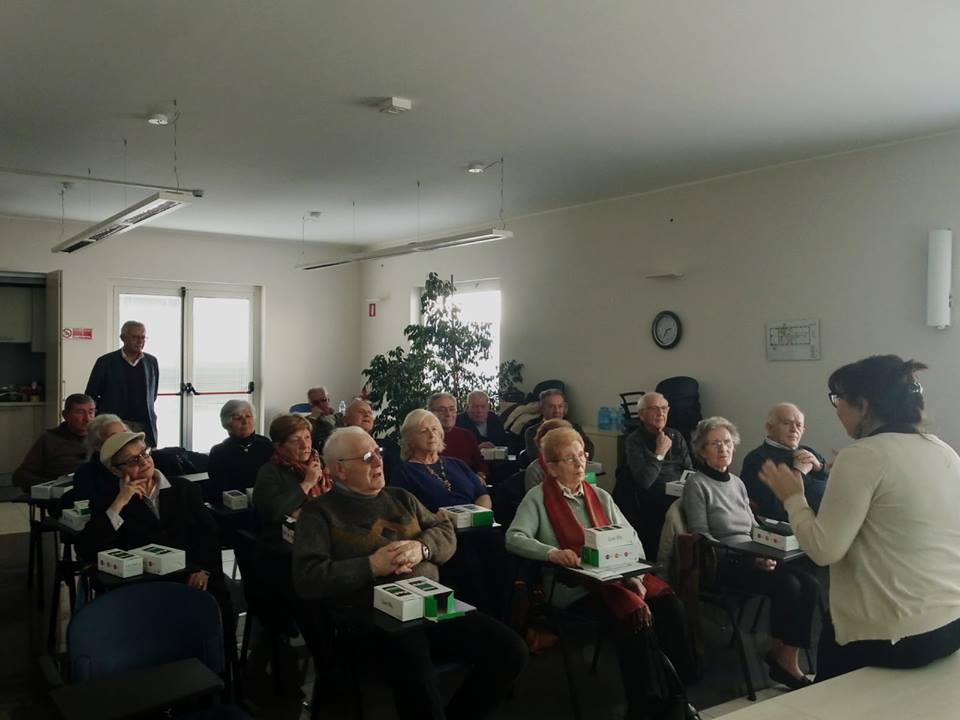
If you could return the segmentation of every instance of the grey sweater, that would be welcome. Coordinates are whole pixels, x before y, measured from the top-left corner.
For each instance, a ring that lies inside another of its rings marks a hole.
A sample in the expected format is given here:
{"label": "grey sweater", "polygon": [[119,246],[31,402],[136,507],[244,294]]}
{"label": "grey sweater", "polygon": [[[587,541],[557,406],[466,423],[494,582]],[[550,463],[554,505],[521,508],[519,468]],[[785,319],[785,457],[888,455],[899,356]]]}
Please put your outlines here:
{"label": "grey sweater", "polygon": [[688,477],[684,489],[682,499],[687,528],[690,533],[698,533],[718,541],[729,541],[752,540],[751,532],[754,521],[746,488],[740,478],[730,473],[727,480],[718,480],[700,471]]}

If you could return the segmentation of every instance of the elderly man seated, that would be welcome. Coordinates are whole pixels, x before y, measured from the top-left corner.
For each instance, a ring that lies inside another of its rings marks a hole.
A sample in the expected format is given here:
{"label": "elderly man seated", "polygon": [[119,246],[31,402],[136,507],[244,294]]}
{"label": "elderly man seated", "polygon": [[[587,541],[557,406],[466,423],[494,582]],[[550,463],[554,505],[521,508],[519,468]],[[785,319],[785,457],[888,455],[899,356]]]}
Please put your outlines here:
{"label": "elderly man seated", "polygon": [[332,409],[330,394],[324,386],[319,386],[310,389],[307,394],[310,412],[307,418],[311,423],[312,429],[312,443],[315,450],[321,453],[325,441],[336,427],[342,426],[343,418]]}
{"label": "elderly man seated", "polygon": [[467,411],[456,415],[456,426],[468,430],[473,433],[481,449],[495,447],[507,447],[516,452],[519,439],[506,431],[500,418],[496,413],[491,412],[489,396],[483,391],[474,391],[467,396]]}
{"label": "elderly man seated", "polygon": [[692,469],[691,456],[681,432],[667,426],[669,405],[665,397],[656,391],[643,395],[638,411],[642,425],[625,439],[625,465],[618,467],[616,483],[612,494],[616,503],[637,531],[650,559],[656,559],[660,536],[666,511],[677,498],[665,494],[665,484],[680,478],[684,470]]}
{"label": "elderly man seated", "polygon": [[[566,419],[568,405],[563,391],[555,388],[542,391],[539,398],[541,417],[540,421],[526,427],[524,431],[524,447],[527,453],[528,462],[535,462],[539,452],[534,439],[540,424],[546,420],[555,419]],[[594,444],[586,435],[579,424],[568,420],[573,428],[581,435],[588,458],[594,457]]]}
{"label": "elderly man seated", "polygon": [[85,394],[72,394],[66,398],[62,416],[64,421],[55,428],[46,430],[35,442],[28,452],[21,464],[13,474],[13,482],[26,491],[33,485],[48,481],[73,472],[85,461],[87,455],[85,441],[88,426],[96,414],[96,407],[93,399]]}
{"label": "elderly man seated", "polygon": [[776,464],[785,464],[801,473],[804,484],[804,494],[810,507],[817,512],[826,489],[828,474],[826,459],[811,447],[799,444],[805,431],[804,415],[797,406],[790,403],[779,403],[769,410],[766,425],[766,437],[761,445],[745,455],[741,471],[741,476],[752,502],[756,504],[757,513],[764,517],[787,520],[787,514],[782,504],[766,484],[759,480],[759,469],[768,458]]}
{"label": "elderly man seated", "polygon": [[455,425],[457,416],[457,401],[451,394],[444,392],[439,392],[432,395],[428,400],[427,409],[437,417],[444,432],[443,442],[445,446],[441,454],[462,460],[472,471],[484,479],[488,476],[488,468],[482,456],[477,440],[471,432]]}
{"label": "elderly man seated", "polygon": [[[373,435],[373,428],[375,420],[375,414],[369,402],[361,398],[355,398],[346,408],[343,418],[343,426],[348,427],[359,427],[369,434]],[[381,448],[383,458],[384,472],[387,483],[389,484],[393,473],[401,462],[400,446],[395,440],[386,437],[376,439]]]}
{"label": "elderly man seated", "polygon": [[[527,652],[523,641],[505,625],[477,611],[444,623],[430,623],[399,634],[379,632],[369,625],[374,585],[415,576],[438,579],[438,567],[456,552],[456,535],[449,520],[426,509],[414,496],[399,488],[385,487],[380,451],[376,441],[357,426],[336,430],[327,441],[324,459],[335,481],[332,491],[305,505],[298,521],[293,552],[293,582],[298,595],[305,600],[323,600],[337,621],[358,625],[356,639],[349,648],[361,657],[360,670],[373,673],[372,664],[379,664],[377,676],[391,684],[399,717],[419,720],[448,717],[483,718],[503,697],[524,665]],[[462,684],[444,709],[433,666],[434,656],[466,661],[470,667]]]}

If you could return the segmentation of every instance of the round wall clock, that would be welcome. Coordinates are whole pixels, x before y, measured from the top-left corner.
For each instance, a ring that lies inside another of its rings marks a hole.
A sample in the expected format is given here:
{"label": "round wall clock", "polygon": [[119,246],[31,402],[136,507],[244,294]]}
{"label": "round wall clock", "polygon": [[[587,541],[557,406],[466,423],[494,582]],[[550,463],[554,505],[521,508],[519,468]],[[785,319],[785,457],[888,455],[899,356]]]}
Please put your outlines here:
{"label": "round wall clock", "polygon": [[653,340],[660,348],[666,349],[670,349],[674,347],[679,343],[682,333],[682,324],[678,315],[671,311],[662,311],[656,315],[653,321],[651,329]]}

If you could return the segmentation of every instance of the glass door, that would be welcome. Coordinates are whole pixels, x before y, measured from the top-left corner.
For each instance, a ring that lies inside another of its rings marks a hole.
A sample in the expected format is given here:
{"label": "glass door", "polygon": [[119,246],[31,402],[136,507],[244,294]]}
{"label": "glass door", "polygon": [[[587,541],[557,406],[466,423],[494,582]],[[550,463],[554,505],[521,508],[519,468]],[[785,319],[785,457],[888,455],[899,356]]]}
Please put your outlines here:
{"label": "glass door", "polygon": [[229,399],[246,399],[256,407],[259,318],[256,289],[227,290],[172,286],[167,288],[117,288],[117,336],[124,321],[135,320],[145,323],[148,338],[144,351],[157,356],[160,372],[158,397],[155,406],[158,418],[158,447],[178,446],[204,453],[226,436],[219,419],[220,408]]}

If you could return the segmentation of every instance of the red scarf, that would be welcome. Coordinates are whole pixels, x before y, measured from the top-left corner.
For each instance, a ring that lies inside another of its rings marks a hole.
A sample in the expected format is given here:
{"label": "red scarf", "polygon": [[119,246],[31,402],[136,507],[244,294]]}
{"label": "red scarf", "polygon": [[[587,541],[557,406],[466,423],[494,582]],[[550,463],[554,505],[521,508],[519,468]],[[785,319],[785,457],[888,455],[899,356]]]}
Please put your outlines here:
{"label": "red scarf", "polygon": [[[291,469],[302,478],[305,478],[308,466],[315,461],[321,461],[318,452],[314,449],[312,451],[310,459],[306,462],[294,461],[281,455],[276,450],[270,459],[270,461],[279,466]],[[323,466],[321,477],[315,485],[306,493],[310,497],[317,497],[326,493],[331,489],[332,485],[326,466]]]}
{"label": "red scarf", "polygon": [[[561,548],[573,550],[579,557],[585,540],[584,530],[564,497],[560,483],[555,478],[548,476],[542,484],[546,512]],[[620,582],[601,584],[599,591],[606,605],[617,619],[623,621],[647,605],[643,599]],[[588,516],[593,528],[611,524],[593,487],[589,483],[581,482]],[[642,579],[649,597],[655,597],[670,588],[665,582],[647,573]]]}

